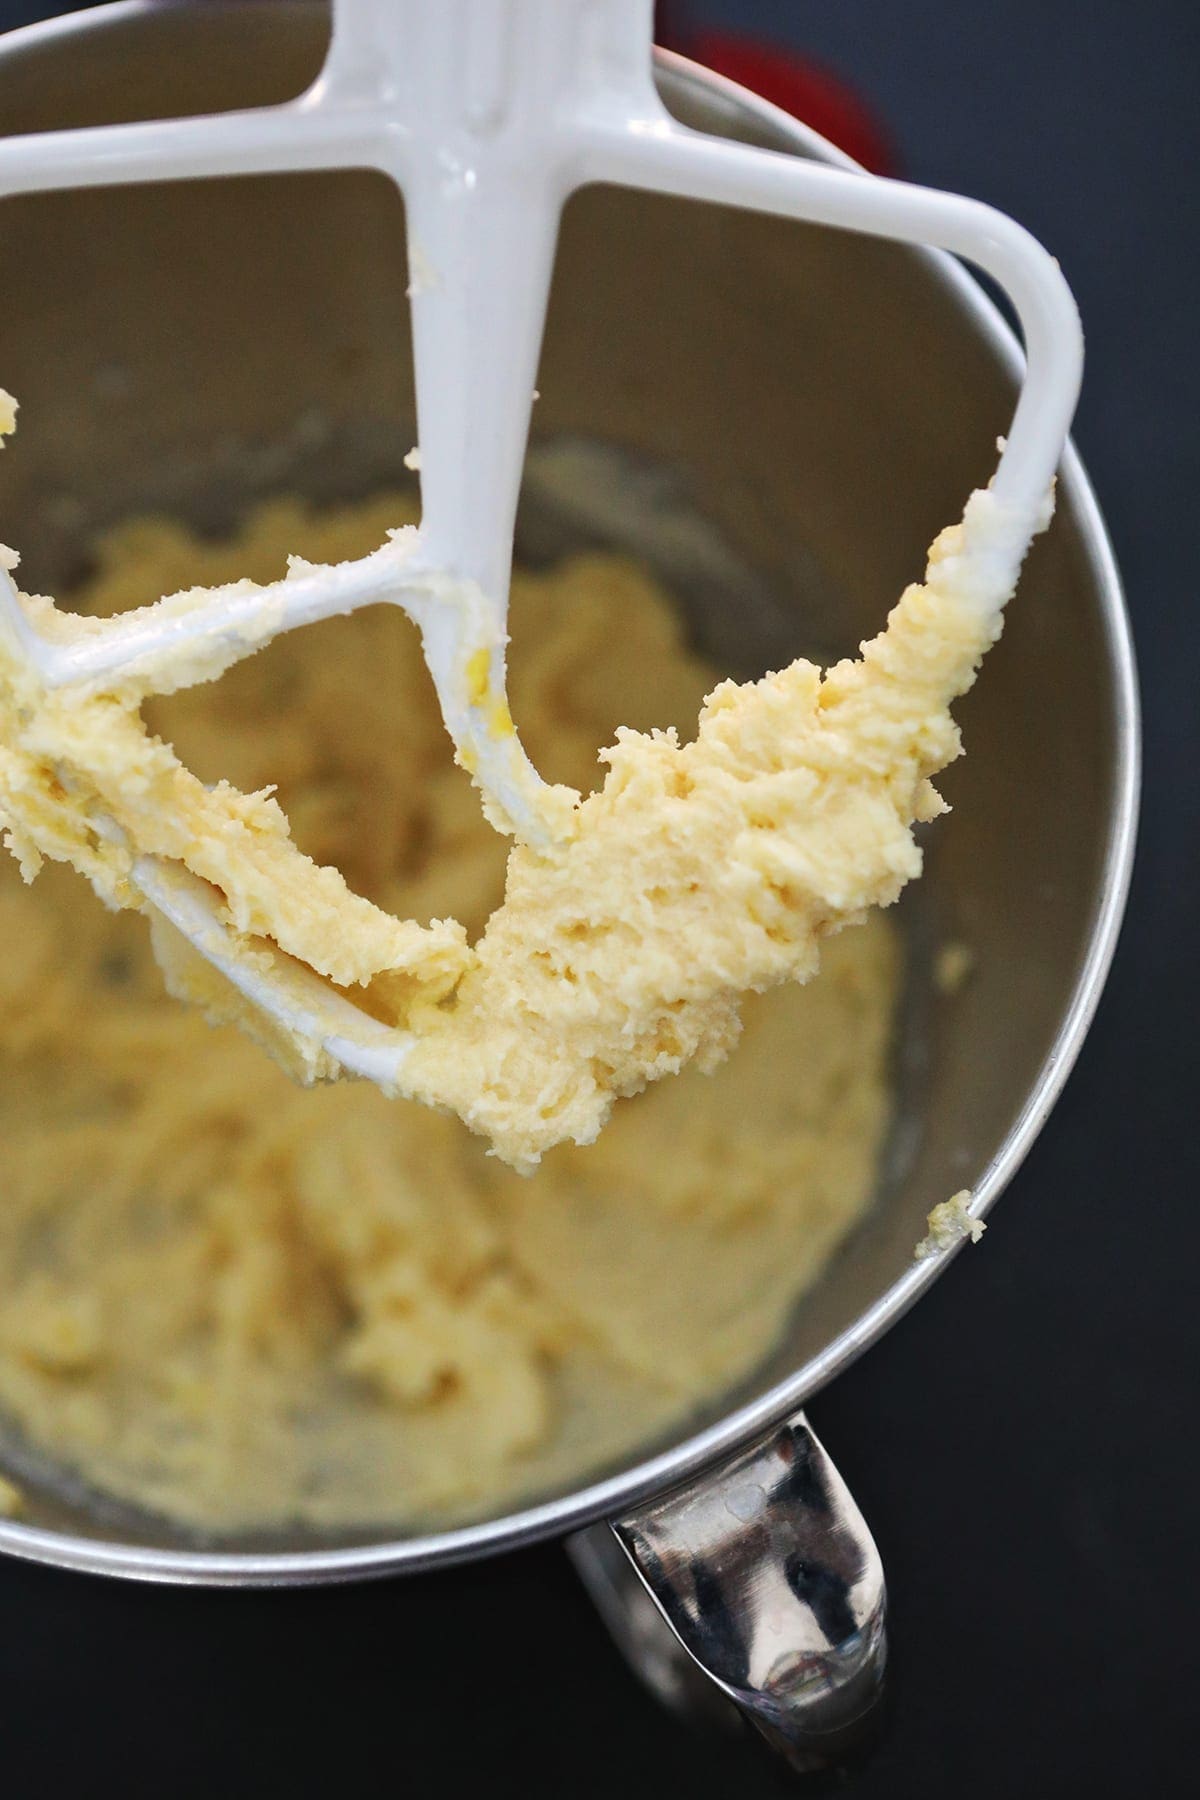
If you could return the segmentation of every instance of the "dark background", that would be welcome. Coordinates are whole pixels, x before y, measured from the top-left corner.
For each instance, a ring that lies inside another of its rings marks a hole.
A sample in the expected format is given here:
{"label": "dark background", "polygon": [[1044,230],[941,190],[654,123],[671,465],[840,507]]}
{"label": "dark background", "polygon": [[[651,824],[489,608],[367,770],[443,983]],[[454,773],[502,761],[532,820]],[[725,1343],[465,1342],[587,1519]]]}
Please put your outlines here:
{"label": "dark background", "polygon": [[[844,1778],[853,1796],[1097,1796],[1194,1791],[1195,1410],[1196,1078],[1198,831],[1197,415],[1200,409],[1195,306],[1200,10],[1185,0],[696,0],[671,8],[671,31],[720,26],[792,46],[849,82],[883,127],[901,173],[978,195],[1017,215],[1059,254],[1081,304],[1090,354],[1077,437],[1105,509],[1127,585],[1146,705],[1146,792],[1140,853],[1127,928],[1098,1018],[1067,1091],[986,1236],[890,1335],[811,1409],[874,1528],[889,1572],[895,1653],[890,1726],[871,1763]],[[353,1589],[259,1595],[140,1589],[3,1562],[0,1572],[0,1782],[12,1795],[246,1796],[279,1790],[304,1795],[751,1796],[778,1792],[773,1773],[743,1746],[694,1738],[659,1714],[618,1664],[559,1550],[546,1547],[459,1571]],[[33,0],[0,0],[0,26],[65,9]]]}

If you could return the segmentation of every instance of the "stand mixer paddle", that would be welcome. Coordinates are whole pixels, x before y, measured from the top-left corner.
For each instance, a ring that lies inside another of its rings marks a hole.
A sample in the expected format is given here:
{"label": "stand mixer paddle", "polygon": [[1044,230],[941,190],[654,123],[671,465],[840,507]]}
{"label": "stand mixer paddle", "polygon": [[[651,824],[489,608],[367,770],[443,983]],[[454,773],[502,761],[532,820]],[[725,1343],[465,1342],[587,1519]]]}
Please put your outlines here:
{"label": "stand mixer paddle", "polygon": [[[0,628],[46,686],[103,694],[135,679],[147,692],[209,679],[284,631],[371,604],[397,604],[417,623],[449,736],[498,827],[536,848],[571,830],[567,791],[546,787],[524,753],[505,700],[506,619],[514,521],[560,214],[571,192],[592,182],[615,183],[948,250],[980,267],[1007,291],[1022,325],[1028,366],[991,491],[1032,525],[1060,458],[1078,391],[1083,349],[1076,308],[1056,263],[1026,231],[988,206],[960,197],[713,138],[674,122],[657,96],[652,73],[650,0],[333,0],[332,42],[322,74],[304,95],[283,105],[217,115],[22,136],[0,141],[0,196],[75,187],[338,168],[382,170],[403,192],[407,217],[422,513],[419,527],[399,531],[370,555],[335,566],[296,565],[284,580],[258,588],[243,583],[182,607],[164,603],[93,624],[86,635],[60,642],[35,624],[7,572],[0,570]],[[175,861],[139,856],[132,877],[143,896],[255,1007],[289,1032],[318,1040],[334,1063],[389,1087],[406,1052],[410,1034],[383,1025],[312,971],[257,941],[251,954],[221,917],[221,894]]]}

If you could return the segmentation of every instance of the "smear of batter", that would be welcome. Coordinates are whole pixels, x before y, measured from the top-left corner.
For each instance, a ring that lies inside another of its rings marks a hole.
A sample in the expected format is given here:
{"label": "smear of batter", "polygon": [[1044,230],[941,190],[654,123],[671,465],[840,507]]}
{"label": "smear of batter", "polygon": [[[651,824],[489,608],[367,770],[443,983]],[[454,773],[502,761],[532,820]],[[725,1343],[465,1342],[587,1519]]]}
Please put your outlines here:
{"label": "smear of batter", "polygon": [[[582,1474],[678,1424],[762,1362],[795,1303],[870,1201],[888,1115],[887,1054],[899,968],[894,936],[882,914],[828,942],[819,980],[746,1000],[741,1048],[712,1078],[689,1071],[624,1103],[593,1147],[552,1149],[531,1178],[514,1175],[448,1116],[393,1104],[363,1083],[300,1090],[246,1038],[166,999],[139,918],[102,909],[71,870],[51,867],[28,889],[8,859],[0,870],[0,1043],[0,1412],[37,1452],[108,1493],[212,1532],[299,1522],[326,1529],[459,1518]],[[506,844],[484,823],[466,774],[453,767],[412,627],[380,609],[283,638],[219,682],[146,705],[149,729],[170,738],[202,782],[225,777],[250,793],[275,780],[300,853],[342,870],[363,902],[419,921],[454,915],[474,939],[504,893]],[[512,697],[531,750],[549,777],[585,788],[618,722],[641,730],[693,720],[714,675],[684,648],[672,609],[647,576],[617,558],[593,556],[514,581]],[[163,521],[127,525],[100,545],[97,573],[76,603],[89,615],[140,604],[189,580],[273,579],[288,549],[332,561],[369,549],[403,510],[390,499],[318,517],[289,502],[264,509],[235,544],[211,545]]]}
{"label": "smear of batter", "polygon": [[[675,729],[618,729],[601,790],[581,803],[565,838],[543,850],[513,849],[503,899],[474,946],[456,920],[400,920],[353,891],[338,870],[303,856],[271,788],[246,793],[223,778],[207,789],[140,717],[145,684],[46,690],[11,642],[0,641],[0,812],[27,880],[49,859],[73,863],[111,906],[141,905],[130,871],[138,853],[175,859],[221,891],[226,919],[253,956],[264,938],[342,987],[362,987],[369,1012],[414,1034],[394,1084],[399,1092],[455,1112],[513,1166],[528,1170],[557,1142],[591,1143],[619,1098],[691,1063],[711,1072],[738,1039],[741,995],[813,976],[823,939],[894,899],[922,865],[911,827],[943,810],[929,778],[960,753],[949,705],[970,686],[1001,621],[1034,522],[981,491],[931,549],[925,584],[909,588],[863,654],[824,673],[803,659],[755,684],[721,683],[704,702],[695,741],[681,743]],[[199,1000],[212,1015],[248,1022],[246,1005],[168,931],[156,941],[174,992]],[[70,619],[44,600],[25,601],[30,621],[63,643],[97,630],[95,619]],[[274,1046],[308,1077],[338,1072],[312,1043],[278,1044]],[[160,688],[198,679],[194,650],[176,668],[159,656],[151,676]],[[198,603],[196,589],[163,602],[174,612]]]}

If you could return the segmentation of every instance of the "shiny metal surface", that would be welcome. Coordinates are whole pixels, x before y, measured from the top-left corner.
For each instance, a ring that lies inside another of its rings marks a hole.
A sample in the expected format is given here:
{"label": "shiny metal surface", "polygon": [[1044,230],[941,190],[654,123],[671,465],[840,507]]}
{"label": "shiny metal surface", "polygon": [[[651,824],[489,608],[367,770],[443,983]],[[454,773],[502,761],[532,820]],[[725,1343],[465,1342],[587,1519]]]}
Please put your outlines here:
{"label": "shiny metal surface", "polygon": [[573,1534],[565,1542],[566,1551],[617,1648],[644,1687],[661,1706],[690,1726],[731,1735],[740,1731],[737,1707],[687,1650],[669,1623],[609,1524],[603,1523]]}
{"label": "shiny metal surface", "polygon": [[[611,1524],[611,1532],[636,1575],[636,1583],[622,1582],[600,1540],[607,1527],[595,1527],[572,1542],[572,1555],[619,1646],[652,1691],[675,1710],[693,1717],[704,1705],[692,1679],[699,1670],[799,1773],[824,1768],[859,1746],[877,1723],[886,1663],[885,1588],[881,1559],[861,1514],[802,1412],[764,1439],[741,1452],[698,1484],[654,1500]],[[648,1619],[643,1604],[648,1597],[656,1610]]]}
{"label": "shiny metal surface", "polygon": [[[943,782],[956,811],[931,835],[923,895],[933,936],[968,942],[976,974],[951,1007],[929,998],[929,1030],[916,1047],[903,1140],[874,1213],[830,1267],[767,1365],[671,1440],[571,1491],[542,1493],[508,1514],[407,1535],[199,1545],[160,1521],[126,1516],[26,1474],[27,1514],[0,1524],[0,1548],[47,1562],[150,1580],[240,1585],[349,1579],[459,1560],[621,1516],[766,1434],[886,1330],[948,1263],[911,1260],[930,1206],[965,1186],[985,1214],[1018,1167],[1070,1070],[1103,984],[1125,901],[1136,813],[1138,746],[1135,677],[1117,573],[1088,482],[1073,452],[1063,464],[1058,520],[1030,560],[1003,639],[960,713],[969,755]],[[1010,407],[1016,347],[980,291],[947,260],[834,233],[598,188],[574,197],[564,221],[534,423],[540,438],[595,441],[671,478],[755,583],[708,641],[744,673],[803,648],[839,654],[873,629],[976,479],[993,466],[995,434]],[[397,480],[413,437],[399,202],[380,177],[293,177],[7,202],[0,210],[3,381],[24,403],[20,441],[0,466],[0,519],[25,550],[26,582],[53,589],[80,568],[91,526],[158,504],[220,529],[251,499],[289,487],[329,498]],[[205,0],[203,7],[132,2],[9,36],[0,45],[0,116],[5,132],[264,102],[299,93],[319,64],[326,34],[323,8],[301,0]],[[687,122],[806,155],[828,153],[801,125],[669,58],[660,69],[664,98]]]}

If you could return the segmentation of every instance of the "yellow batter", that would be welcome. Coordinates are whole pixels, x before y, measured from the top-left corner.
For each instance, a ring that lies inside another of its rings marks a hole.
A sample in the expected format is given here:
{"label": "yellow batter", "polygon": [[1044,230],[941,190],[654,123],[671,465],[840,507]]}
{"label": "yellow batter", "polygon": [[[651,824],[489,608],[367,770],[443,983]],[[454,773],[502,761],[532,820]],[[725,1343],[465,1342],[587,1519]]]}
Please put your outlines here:
{"label": "yellow batter", "polygon": [[[868,1204],[888,1114],[887,1052],[898,974],[894,935],[881,915],[827,943],[820,980],[746,1000],[741,1048],[712,1078],[690,1071],[623,1104],[593,1147],[551,1149],[532,1178],[514,1175],[448,1116],[392,1103],[364,1084],[299,1089],[247,1039],[167,1000],[137,917],[103,911],[71,870],[50,867],[27,889],[9,859],[0,870],[0,1049],[0,1409],[35,1449],[109,1493],[213,1531],[300,1520],[323,1528],[465,1515],[583,1473],[678,1423],[762,1361],[794,1303]],[[205,782],[225,778],[251,793],[276,780],[300,852],[342,870],[364,902],[412,919],[413,942],[437,916],[464,921],[438,940],[458,957],[503,896],[506,845],[483,821],[466,775],[453,766],[411,625],[382,609],[287,636],[213,685],[147,704],[146,716]],[[683,648],[672,612],[650,580],[620,559],[594,556],[514,581],[512,703],[533,757],[549,777],[585,788],[617,726],[689,728],[713,674]],[[291,503],[266,508],[236,544],[212,546],[166,523],[132,524],[107,539],[81,609],[103,615],[195,580],[273,579],[287,550],[331,561],[371,548],[401,512],[394,498],[317,519]],[[55,731],[105,711],[127,741],[138,729],[111,700],[63,707]],[[120,899],[118,871],[101,863],[90,871]],[[655,770],[681,755],[648,738]],[[23,763],[7,750],[8,806]]]}
{"label": "yellow batter", "polygon": [[[138,708],[147,693],[210,677],[194,650],[116,685],[46,691],[14,641],[0,633],[0,811],[27,879],[49,858],[74,864],[112,906],[141,905],[130,871],[138,853],[177,860],[220,892],[224,916],[253,960],[267,941],[342,987],[359,987],[367,1010],[413,1035],[393,1089],[456,1113],[514,1167],[529,1170],[553,1144],[593,1142],[617,1098],[692,1063],[711,1072],[737,1041],[741,995],[813,976],[823,939],[893,899],[922,866],[912,827],[943,810],[929,778],[960,753],[949,705],[968,688],[1000,625],[1032,523],[981,491],[931,549],[925,584],[910,586],[862,657],[823,672],[803,659],[755,684],[721,683],[704,702],[695,739],[681,744],[664,704],[653,711],[653,729],[635,729],[622,711],[603,786],[569,815],[567,833],[547,849],[514,848],[502,901],[473,945],[457,920],[398,918],[355,891],[329,863],[307,857],[290,837],[288,818],[269,788],[243,792],[220,760],[208,788],[144,722]],[[174,991],[200,1001],[214,1016],[247,1019],[244,1003],[169,931],[156,941]],[[419,670],[393,689],[371,668],[331,721],[338,734],[368,689],[383,696],[391,738],[421,683]],[[96,618],[76,619],[38,598],[24,602],[30,623],[63,644],[103,631]],[[279,1043],[273,1047],[308,1079],[338,1071],[314,1042]],[[195,588],[162,602],[169,615],[203,602]]]}

